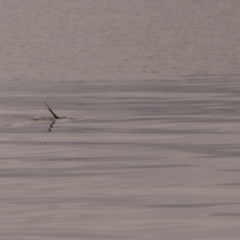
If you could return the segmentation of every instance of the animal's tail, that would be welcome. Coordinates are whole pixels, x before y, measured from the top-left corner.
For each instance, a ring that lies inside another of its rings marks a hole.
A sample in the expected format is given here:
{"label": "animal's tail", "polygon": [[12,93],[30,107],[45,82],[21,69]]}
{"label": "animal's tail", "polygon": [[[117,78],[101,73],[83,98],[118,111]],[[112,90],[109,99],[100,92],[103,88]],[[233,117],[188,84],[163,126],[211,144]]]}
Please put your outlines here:
{"label": "animal's tail", "polygon": [[59,119],[59,118],[51,109],[45,101],[44,102],[45,104],[48,109],[54,117],[55,119]]}

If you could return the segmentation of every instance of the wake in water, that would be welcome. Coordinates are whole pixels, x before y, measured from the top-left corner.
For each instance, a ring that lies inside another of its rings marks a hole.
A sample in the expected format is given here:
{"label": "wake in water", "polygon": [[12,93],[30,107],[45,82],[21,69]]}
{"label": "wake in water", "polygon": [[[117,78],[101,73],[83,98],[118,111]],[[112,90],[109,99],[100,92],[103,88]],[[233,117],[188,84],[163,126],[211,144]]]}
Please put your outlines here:
{"label": "wake in water", "polygon": [[96,118],[91,118],[85,117],[87,118],[81,117],[82,118],[68,117],[59,117],[50,107],[46,102],[44,102],[47,108],[51,114],[53,116],[45,116],[41,114],[33,118],[30,118],[26,116],[20,115],[11,115],[3,117],[0,117],[0,127],[14,127],[21,128],[21,129],[29,125],[29,124],[32,125],[31,122],[35,122],[37,125],[41,125],[41,129],[45,129],[44,133],[52,132],[53,131],[53,127],[56,126],[57,122],[60,121],[64,124],[69,123],[87,122],[96,121]]}

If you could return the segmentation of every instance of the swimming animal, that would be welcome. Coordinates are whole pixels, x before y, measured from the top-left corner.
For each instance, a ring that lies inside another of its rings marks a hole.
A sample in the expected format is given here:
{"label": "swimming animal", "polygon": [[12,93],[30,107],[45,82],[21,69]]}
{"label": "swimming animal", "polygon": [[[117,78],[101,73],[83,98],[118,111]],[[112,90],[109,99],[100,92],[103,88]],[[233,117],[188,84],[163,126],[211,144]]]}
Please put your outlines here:
{"label": "swimming animal", "polygon": [[67,117],[58,117],[52,110],[44,100],[44,102],[45,104],[48,109],[55,119],[62,119]]}

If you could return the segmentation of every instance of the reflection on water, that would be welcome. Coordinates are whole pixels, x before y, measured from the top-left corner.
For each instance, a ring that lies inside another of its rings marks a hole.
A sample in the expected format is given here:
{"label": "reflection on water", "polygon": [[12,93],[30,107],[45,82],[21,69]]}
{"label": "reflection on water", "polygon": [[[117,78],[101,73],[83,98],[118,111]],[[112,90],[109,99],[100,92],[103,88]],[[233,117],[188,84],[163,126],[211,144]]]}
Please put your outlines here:
{"label": "reflection on water", "polygon": [[54,125],[56,121],[52,121],[50,125],[49,124],[48,132],[51,132],[53,128],[53,124]]}

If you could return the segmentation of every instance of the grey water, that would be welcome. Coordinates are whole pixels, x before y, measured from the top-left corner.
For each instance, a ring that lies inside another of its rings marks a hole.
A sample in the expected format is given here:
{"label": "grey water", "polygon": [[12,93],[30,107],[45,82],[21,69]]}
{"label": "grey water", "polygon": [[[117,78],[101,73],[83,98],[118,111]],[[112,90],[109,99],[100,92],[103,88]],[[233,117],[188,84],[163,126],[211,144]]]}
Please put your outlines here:
{"label": "grey water", "polygon": [[[40,1],[24,0],[8,1],[0,0],[0,164],[0,239],[7,239],[145,239],[167,239],[171,240],[200,239],[212,240],[221,239],[238,240],[240,235],[240,81],[240,27],[240,1],[156,0],[124,0],[120,1],[104,0],[97,1],[77,0],[46,0]],[[54,119],[43,102],[48,103],[52,110],[63,119]]]}

